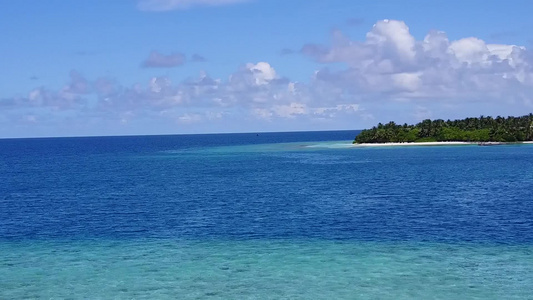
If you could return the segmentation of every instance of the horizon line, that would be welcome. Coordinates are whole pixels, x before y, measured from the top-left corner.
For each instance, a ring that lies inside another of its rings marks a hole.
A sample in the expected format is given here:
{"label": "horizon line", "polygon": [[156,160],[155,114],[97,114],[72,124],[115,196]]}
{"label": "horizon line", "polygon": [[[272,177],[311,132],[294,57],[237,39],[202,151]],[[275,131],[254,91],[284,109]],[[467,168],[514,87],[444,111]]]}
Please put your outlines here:
{"label": "horizon line", "polygon": [[105,135],[76,135],[54,136],[39,136],[17,137],[0,137],[0,140],[39,139],[50,139],[73,138],[91,138],[132,137],[148,137],[167,136],[202,135],[218,135],[241,134],[258,134],[281,133],[293,133],[316,132],[328,132],[351,131],[361,131],[365,129],[333,129],[331,130],[300,130],[278,131],[267,131],[233,132],[216,132],[194,133],[173,133],[151,134],[141,134]]}

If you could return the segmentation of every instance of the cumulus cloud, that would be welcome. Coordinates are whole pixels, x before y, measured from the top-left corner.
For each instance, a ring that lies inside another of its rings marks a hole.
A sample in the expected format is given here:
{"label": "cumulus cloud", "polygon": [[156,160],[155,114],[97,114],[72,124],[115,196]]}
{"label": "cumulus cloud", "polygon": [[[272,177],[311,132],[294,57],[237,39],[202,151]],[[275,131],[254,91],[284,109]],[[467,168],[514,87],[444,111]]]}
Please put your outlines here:
{"label": "cumulus cloud", "polygon": [[383,20],[376,23],[367,34],[364,41],[350,40],[339,31],[333,31],[331,45],[305,44],[300,52],[325,65],[332,63],[344,63],[346,68],[334,71],[324,68],[314,75],[317,80],[328,82],[341,88],[371,98],[377,94],[382,95],[381,99],[414,100],[440,99],[444,101],[457,100],[476,100],[480,98],[499,98],[502,102],[506,98],[526,94],[532,91],[533,81],[533,63],[530,52],[524,47],[513,45],[490,44],[471,36],[451,42],[443,31],[430,31],[423,40],[416,40],[411,34],[409,28],[404,22],[395,20]]}
{"label": "cumulus cloud", "polygon": [[270,121],[277,119],[333,118],[341,114],[355,114],[359,112],[358,105],[336,88],[317,81],[316,85],[293,82],[286,78],[280,76],[273,66],[266,62],[256,62],[243,65],[225,79],[212,78],[205,72],[201,72],[199,76],[174,83],[168,76],[153,77],[145,83],[135,84],[129,87],[121,86],[117,81],[106,78],[98,78],[91,82],[92,93],[98,100],[93,109],[98,113],[117,120],[122,124],[128,124],[132,119],[141,117],[166,118],[180,124],[193,124],[219,120],[227,117],[236,118],[248,118]]}
{"label": "cumulus cloud", "polygon": [[145,11],[161,11],[182,10],[191,8],[197,6],[219,6],[240,3],[248,1],[249,0],[138,0],[138,9]]}
{"label": "cumulus cloud", "polygon": [[258,64],[249,63],[246,65],[246,69],[249,70],[252,75],[253,78],[256,85],[264,85],[275,79],[277,76],[276,72],[273,67],[271,67],[269,63],[263,62],[256,63]]}
{"label": "cumulus cloud", "polygon": [[167,55],[160,53],[156,51],[152,51],[147,59],[142,62],[142,67],[147,68],[170,68],[179,66],[185,64],[185,55],[178,53],[174,53]]}
{"label": "cumulus cloud", "polygon": [[0,107],[13,110],[21,110],[34,108],[46,108],[56,110],[66,110],[80,108],[86,103],[86,99],[82,96],[92,92],[92,87],[90,82],[76,70],[72,70],[69,75],[70,81],[62,88],[56,91],[43,87],[37,87],[28,92],[27,95],[23,96],[0,99]]}
{"label": "cumulus cloud", "polygon": [[25,96],[0,99],[0,107],[12,110],[22,110],[36,108],[36,109],[45,108],[56,110],[65,110],[79,108],[86,102],[86,99],[82,98],[79,94],[71,92],[66,88],[58,91],[54,91],[41,87],[32,90]]}
{"label": "cumulus cloud", "polygon": [[[421,40],[414,39],[404,21],[384,20],[376,23],[361,40],[352,40],[338,30],[333,31],[330,45],[307,44],[299,52],[321,64],[321,68],[310,75],[307,82],[296,82],[284,76],[268,61],[247,62],[221,78],[213,78],[204,70],[197,76],[178,81],[171,77],[155,76],[146,81],[127,86],[120,83],[119,79],[102,77],[90,80],[74,70],[70,73],[65,85],[55,90],[38,86],[23,96],[0,99],[1,110],[20,111],[19,118],[34,115],[39,122],[42,112],[75,111],[80,115],[98,116],[127,126],[138,120],[168,120],[180,126],[202,126],[207,123],[227,120],[272,125],[308,122],[344,122],[339,128],[362,127],[360,122],[369,125],[376,121],[408,122],[429,116],[443,118],[462,117],[481,114],[487,115],[528,113],[533,107],[533,54],[523,46],[501,44],[490,44],[473,36],[451,41],[444,31],[432,30]],[[186,60],[182,54],[164,55],[153,51],[146,66],[168,67],[181,64]],[[31,124],[31,116],[26,123]]]}

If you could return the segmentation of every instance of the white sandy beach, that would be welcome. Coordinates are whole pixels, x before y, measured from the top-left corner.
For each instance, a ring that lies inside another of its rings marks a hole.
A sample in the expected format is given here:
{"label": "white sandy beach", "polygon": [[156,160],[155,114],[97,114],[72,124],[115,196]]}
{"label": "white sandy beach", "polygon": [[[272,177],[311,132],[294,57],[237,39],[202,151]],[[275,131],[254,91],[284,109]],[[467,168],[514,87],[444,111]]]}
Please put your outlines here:
{"label": "white sandy beach", "polygon": [[[458,145],[476,145],[480,142],[472,142],[452,141],[447,142],[408,142],[398,143],[400,142],[394,143],[369,143],[357,144],[353,144],[354,147],[376,147],[399,146],[435,146]],[[515,144],[533,144],[533,141],[525,141],[523,142],[518,142]]]}
{"label": "white sandy beach", "polygon": [[467,142],[455,141],[452,141],[448,142],[408,142],[398,143],[400,142],[394,143],[369,143],[357,144],[353,144],[354,147],[376,147],[397,146],[435,146],[456,145],[470,145],[477,144],[477,142]]}

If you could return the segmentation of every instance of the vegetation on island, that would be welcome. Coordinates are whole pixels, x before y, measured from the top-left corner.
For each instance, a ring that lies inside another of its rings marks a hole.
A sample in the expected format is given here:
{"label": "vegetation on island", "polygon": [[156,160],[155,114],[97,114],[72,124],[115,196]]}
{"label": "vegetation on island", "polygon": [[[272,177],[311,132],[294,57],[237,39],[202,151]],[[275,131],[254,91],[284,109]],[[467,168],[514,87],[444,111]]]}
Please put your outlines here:
{"label": "vegetation on island", "polygon": [[448,141],[487,142],[512,142],[529,141],[533,140],[533,114],[529,114],[521,117],[509,117],[505,118],[499,116],[495,118],[482,116],[478,118],[468,118],[460,120],[449,120],[445,121],[441,119],[433,120],[427,119],[415,125],[409,125],[407,124],[399,125],[392,121],[386,124],[380,123],[370,129],[363,130],[355,139],[353,143],[378,143],[401,142],[425,142]]}

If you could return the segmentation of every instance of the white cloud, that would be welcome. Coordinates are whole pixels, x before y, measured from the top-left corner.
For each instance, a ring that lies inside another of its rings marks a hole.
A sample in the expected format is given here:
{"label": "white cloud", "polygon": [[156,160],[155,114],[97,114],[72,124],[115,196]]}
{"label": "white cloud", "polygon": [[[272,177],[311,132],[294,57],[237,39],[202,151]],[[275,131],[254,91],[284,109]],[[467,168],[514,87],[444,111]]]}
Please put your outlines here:
{"label": "white cloud", "polygon": [[164,77],[154,77],[150,79],[149,86],[149,91],[152,93],[160,93],[171,86],[171,82],[168,78]]}
{"label": "white cloud", "polygon": [[414,60],[416,55],[415,48],[415,38],[410,34],[409,29],[403,21],[389,20],[384,20],[376,23],[371,30],[366,36],[368,45],[373,45],[375,49],[379,49],[382,55],[385,57],[391,56],[402,61],[410,62]]}
{"label": "white cloud", "polygon": [[421,85],[421,81],[420,77],[422,74],[421,72],[417,72],[411,73],[406,72],[393,74],[391,76],[392,81],[392,85],[399,90],[404,90],[410,92],[416,92]]}
{"label": "white cloud", "polygon": [[259,108],[253,108],[251,112],[256,118],[261,119],[267,120],[271,120],[273,114],[269,109]]}
{"label": "white cloud", "polygon": [[121,90],[119,94],[101,94],[99,102],[99,109],[108,112],[134,112],[138,115],[154,113],[159,117],[174,119],[181,124],[192,124],[217,120],[229,117],[237,118],[248,115],[260,120],[264,120],[306,118],[311,119],[316,116],[322,118],[333,118],[337,113],[350,114],[359,113],[358,104],[353,103],[345,104],[348,100],[343,90],[316,80],[316,85],[292,82],[287,79],[280,78],[273,66],[266,62],[248,63],[238,70],[230,75],[227,80],[212,78],[203,71],[197,78],[191,78],[175,85],[168,77],[153,77],[145,85],[139,84],[129,88],[110,88],[114,90]]}
{"label": "white cloud", "polygon": [[275,115],[286,118],[291,118],[297,115],[300,115],[307,114],[307,108],[305,104],[301,103],[291,103],[287,105],[276,105],[273,107],[273,111],[277,114]]}
{"label": "white cloud", "polygon": [[[349,39],[339,31],[333,31],[331,45],[305,45],[301,52],[322,64],[322,68],[310,75],[308,82],[294,82],[280,74],[273,65],[265,61],[245,63],[223,78],[212,78],[206,72],[179,82],[165,76],[156,76],[132,86],[122,86],[118,79],[106,78],[87,79],[74,70],[64,86],[56,90],[40,87],[31,90],[23,96],[0,99],[1,111],[17,112],[19,120],[32,115],[40,122],[43,111],[51,114],[75,111],[81,121],[86,116],[101,118],[129,126],[137,120],[166,120],[172,124],[200,126],[230,120],[236,123],[249,121],[271,127],[308,122],[344,122],[338,128],[362,127],[360,122],[388,121],[409,122],[429,116],[446,118],[463,117],[482,114],[488,115],[528,113],[533,106],[533,54],[525,47],[501,44],[488,44],[480,39],[471,37],[450,41],[444,31],[431,31],[421,40],[414,39],[404,21],[387,20],[376,23],[364,37],[363,41]],[[154,52],[152,66],[176,65],[182,59]]]}
{"label": "white cloud", "polygon": [[138,0],[138,9],[145,11],[160,11],[181,10],[188,9],[197,6],[219,6],[240,3],[248,1],[249,0]]}
{"label": "white cloud", "polygon": [[476,38],[466,38],[455,41],[450,44],[449,49],[456,59],[461,62],[465,62],[469,64],[486,62],[487,58],[490,53],[484,41]]}
{"label": "white cloud", "polygon": [[[323,81],[349,92],[369,99],[388,100],[475,101],[485,97],[487,101],[502,101],[514,95],[531,93],[533,89],[533,59],[526,48],[513,45],[487,44],[482,40],[474,37],[465,38],[450,42],[445,33],[441,31],[430,31],[422,41],[415,40],[404,21],[384,20],[376,23],[366,36],[366,40],[362,42],[350,40],[337,31],[333,33],[331,46],[309,44],[303,47],[301,52],[321,63],[344,63],[347,68],[331,72],[327,67],[315,74],[316,80]],[[377,98],[376,93],[382,94]]]}
{"label": "white cloud", "polygon": [[[433,59],[446,59],[448,55],[449,41],[447,36],[445,32],[433,30],[429,32],[421,43],[423,52],[425,57]],[[432,62],[436,62],[435,60]]]}
{"label": "white cloud", "polygon": [[28,110],[49,109],[55,111],[61,111],[79,109],[85,106],[86,102],[86,99],[81,97],[79,94],[69,91],[68,86],[58,91],[54,91],[41,87],[32,90],[24,97],[16,97],[0,99],[0,107],[4,108],[4,110]]}
{"label": "white cloud", "polygon": [[178,121],[181,123],[183,123],[187,124],[199,122],[203,119],[202,116],[203,115],[192,113],[185,113],[185,114],[178,117]]}
{"label": "white cloud", "polygon": [[332,117],[338,112],[342,112],[353,113],[360,111],[359,104],[340,104],[333,107],[321,107],[314,109],[314,113],[318,115],[328,115]]}
{"label": "white cloud", "polygon": [[253,77],[255,80],[255,84],[260,85],[268,84],[271,81],[276,78],[276,72],[273,67],[271,67],[269,63],[264,62],[260,62],[256,64],[248,63],[245,67],[251,72]]}

